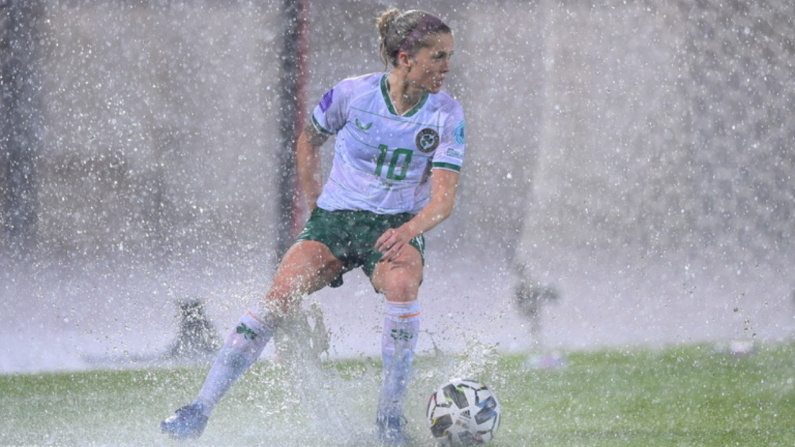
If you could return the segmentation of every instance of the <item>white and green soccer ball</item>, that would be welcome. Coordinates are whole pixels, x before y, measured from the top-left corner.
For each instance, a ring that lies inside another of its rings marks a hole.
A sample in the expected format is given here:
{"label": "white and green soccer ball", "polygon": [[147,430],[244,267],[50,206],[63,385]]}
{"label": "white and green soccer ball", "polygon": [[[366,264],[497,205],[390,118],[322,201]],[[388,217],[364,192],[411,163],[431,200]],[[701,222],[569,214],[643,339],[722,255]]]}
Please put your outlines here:
{"label": "white and green soccer ball", "polygon": [[501,407],[494,393],[485,385],[476,381],[467,379],[453,379],[439,387],[431,396],[428,403],[426,414],[429,421],[432,435],[443,446],[462,446],[481,445],[490,441],[494,436],[500,424],[501,412]]}

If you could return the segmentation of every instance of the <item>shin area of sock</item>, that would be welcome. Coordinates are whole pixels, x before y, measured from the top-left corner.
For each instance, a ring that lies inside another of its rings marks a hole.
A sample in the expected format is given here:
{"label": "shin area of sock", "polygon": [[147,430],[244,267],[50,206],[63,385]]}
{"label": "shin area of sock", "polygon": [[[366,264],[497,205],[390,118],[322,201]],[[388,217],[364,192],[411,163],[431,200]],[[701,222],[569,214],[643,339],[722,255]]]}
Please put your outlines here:
{"label": "shin area of sock", "polygon": [[237,323],[225,341],[217,356],[195,401],[201,404],[204,412],[208,415],[232,386],[250,366],[254,364],[273,335],[275,325],[268,312],[260,308],[256,308],[246,312]]}

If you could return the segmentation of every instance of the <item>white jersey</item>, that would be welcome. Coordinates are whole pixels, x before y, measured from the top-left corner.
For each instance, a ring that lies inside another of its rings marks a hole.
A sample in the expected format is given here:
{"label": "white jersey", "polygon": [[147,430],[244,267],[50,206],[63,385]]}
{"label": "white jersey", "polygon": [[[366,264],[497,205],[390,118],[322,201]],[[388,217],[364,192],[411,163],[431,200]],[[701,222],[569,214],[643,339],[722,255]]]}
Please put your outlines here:
{"label": "white jersey", "polygon": [[318,200],[318,206],[329,211],[342,210],[365,210],[380,214],[417,213],[429,202],[431,190],[429,180],[432,168],[460,171],[465,150],[463,112],[459,103],[445,93],[425,94],[414,108],[402,115],[397,113],[387,92],[386,73],[377,73],[344,80],[327,92],[313,112],[312,122],[320,132],[337,135],[332,170]]}

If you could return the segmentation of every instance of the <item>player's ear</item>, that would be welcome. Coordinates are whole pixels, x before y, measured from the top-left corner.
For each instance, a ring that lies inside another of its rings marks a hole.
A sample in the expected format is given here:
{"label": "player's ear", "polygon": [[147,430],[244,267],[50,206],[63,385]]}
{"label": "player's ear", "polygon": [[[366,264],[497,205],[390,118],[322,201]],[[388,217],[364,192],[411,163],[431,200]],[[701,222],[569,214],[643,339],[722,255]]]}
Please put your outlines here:
{"label": "player's ear", "polygon": [[397,55],[397,59],[400,67],[405,67],[410,70],[411,66],[413,65],[413,61],[407,52],[403,51],[399,51]]}

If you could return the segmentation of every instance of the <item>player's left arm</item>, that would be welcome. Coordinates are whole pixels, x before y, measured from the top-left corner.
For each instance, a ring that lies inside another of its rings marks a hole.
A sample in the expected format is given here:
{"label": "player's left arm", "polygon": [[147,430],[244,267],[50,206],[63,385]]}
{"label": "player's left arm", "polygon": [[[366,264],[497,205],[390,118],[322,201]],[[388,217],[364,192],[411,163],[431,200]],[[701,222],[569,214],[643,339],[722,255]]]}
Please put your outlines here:
{"label": "player's left arm", "polygon": [[386,231],[377,241],[375,249],[383,253],[382,260],[390,259],[397,255],[412,239],[432,229],[445,220],[451,215],[455,204],[457,187],[460,173],[445,169],[433,169],[431,177],[432,193],[431,200],[415,217],[398,228]]}
{"label": "player's left arm", "polygon": [[431,201],[412,219],[403,225],[411,239],[424,233],[432,229],[445,220],[451,215],[454,208],[459,177],[459,173],[451,170],[441,169],[434,169],[431,176],[432,190]]}

